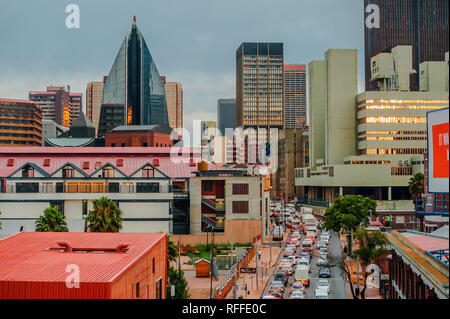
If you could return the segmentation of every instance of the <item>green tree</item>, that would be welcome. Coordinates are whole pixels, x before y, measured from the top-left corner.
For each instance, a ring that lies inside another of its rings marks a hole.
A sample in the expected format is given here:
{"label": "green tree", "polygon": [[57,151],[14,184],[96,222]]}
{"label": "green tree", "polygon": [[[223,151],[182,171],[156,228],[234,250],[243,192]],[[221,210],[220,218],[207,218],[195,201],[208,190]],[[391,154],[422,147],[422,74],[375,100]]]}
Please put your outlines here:
{"label": "green tree", "polygon": [[93,201],[94,210],[90,211],[86,219],[87,229],[91,232],[119,232],[122,227],[122,212],[114,201],[105,197],[101,197],[101,198]]}
{"label": "green tree", "polygon": [[361,292],[361,299],[365,299],[365,293],[367,286],[367,280],[368,274],[367,267],[372,263],[376,261],[379,256],[388,252],[385,246],[388,242],[384,235],[378,230],[368,230],[364,227],[360,227],[357,231],[354,232],[354,236],[357,240],[359,245],[358,249],[354,250],[354,254],[360,258],[365,269],[364,286]]}
{"label": "green tree", "polygon": [[327,208],[325,215],[325,228],[331,230],[338,232],[343,231],[347,232],[354,231],[361,225],[369,226],[370,222],[370,215],[378,216],[376,209],[376,202],[370,198],[359,195],[345,195],[337,198],[331,206]]}
{"label": "green tree", "polygon": [[36,220],[35,225],[35,232],[68,232],[67,224],[65,220],[65,216],[57,209],[57,207],[52,206],[45,209],[43,214]]}
{"label": "green tree", "polygon": [[[169,299],[187,299],[190,297],[188,288],[188,284],[184,276],[184,273],[181,269],[177,270],[173,267],[169,267],[168,270],[168,280],[166,298]],[[175,287],[175,295],[173,298],[171,295],[171,286],[174,285]]]}
{"label": "green tree", "polygon": [[[359,195],[345,195],[337,198],[331,206],[327,208],[325,215],[325,221],[324,225],[326,229],[332,230],[338,232],[344,232],[350,234],[361,226],[368,226],[370,223],[370,215],[378,216],[376,209],[376,202],[370,198]],[[351,277],[350,271],[344,261],[340,266],[340,267],[346,274],[351,283]],[[352,245],[350,236],[348,236],[347,253],[352,257]],[[357,298],[353,285],[351,284],[351,292],[354,299]]]}

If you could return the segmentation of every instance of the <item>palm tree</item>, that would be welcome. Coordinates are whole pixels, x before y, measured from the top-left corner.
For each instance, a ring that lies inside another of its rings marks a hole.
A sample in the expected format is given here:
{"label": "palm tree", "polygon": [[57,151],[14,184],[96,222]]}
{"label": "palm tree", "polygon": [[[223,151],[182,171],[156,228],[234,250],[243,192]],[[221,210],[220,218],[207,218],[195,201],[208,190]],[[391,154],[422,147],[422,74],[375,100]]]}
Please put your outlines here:
{"label": "palm tree", "polygon": [[410,179],[408,184],[409,192],[411,195],[412,199],[415,204],[416,200],[417,199],[421,197],[421,196],[424,192],[424,174],[419,172],[419,173],[414,174]]}
{"label": "palm tree", "polygon": [[[414,174],[410,179],[408,184],[409,192],[413,201],[414,205],[416,204],[417,200],[421,198],[423,193],[424,193],[424,174],[419,172],[419,173]],[[423,221],[424,217],[423,215],[419,215],[420,223],[420,230],[423,231]]]}
{"label": "palm tree", "polygon": [[174,261],[177,259],[178,253],[177,247],[176,247],[174,242],[170,240],[170,236],[169,235],[168,242],[168,249],[167,260],[170,265],[170,262]]}
{"label": "palm tree", "polygon": [[94,210],[90,211],[86,219],[86,223],[88,224],[87,229],[91,232],[119,232],[122,227],[122,212],[114,201],[105,197],[101,197],[101,198],[93,201]]}
{"label": "palm tree", "polygon": [[36,221],[35,232],[68,232],[67,224],[65,220],[65,216],[57,209],[57,207],[52,206],[45,209],[44,214],[39,217]]}

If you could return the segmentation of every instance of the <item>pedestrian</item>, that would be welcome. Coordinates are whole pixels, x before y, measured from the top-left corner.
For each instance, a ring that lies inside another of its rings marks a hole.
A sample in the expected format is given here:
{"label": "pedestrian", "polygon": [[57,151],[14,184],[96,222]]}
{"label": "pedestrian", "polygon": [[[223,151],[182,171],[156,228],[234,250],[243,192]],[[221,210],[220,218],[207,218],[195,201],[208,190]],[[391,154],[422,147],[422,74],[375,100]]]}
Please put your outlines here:
{"label": "pedestrian", "polygon": [[261,255],[262,253],[260,249],[258,249],[258,258],[261,259]]}

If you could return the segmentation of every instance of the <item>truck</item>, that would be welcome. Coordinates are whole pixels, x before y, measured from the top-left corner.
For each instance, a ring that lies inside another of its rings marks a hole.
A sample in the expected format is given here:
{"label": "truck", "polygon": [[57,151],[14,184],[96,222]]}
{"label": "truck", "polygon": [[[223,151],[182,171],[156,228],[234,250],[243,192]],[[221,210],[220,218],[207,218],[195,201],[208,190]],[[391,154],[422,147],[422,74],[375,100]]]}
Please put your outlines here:
{"label": "truck", "polygon": [[317,225],[317,221],[315,217],[310,213],[306,213],[308,214],[303,214],[303,221],[306,228],[310,227],[316,229]]}
{"label": "truck", "polygon": [[300,281],[306,287],[310,286],[309,268],[308,266],[301,264],[296,267],[296,268],[294,276],[295,281]]}
{"label": "truck", "polygon": [[272,239],[275,241],[282,241],[283,239],[283,227],[279,225],[275,225],[273,228],[272,233]]}

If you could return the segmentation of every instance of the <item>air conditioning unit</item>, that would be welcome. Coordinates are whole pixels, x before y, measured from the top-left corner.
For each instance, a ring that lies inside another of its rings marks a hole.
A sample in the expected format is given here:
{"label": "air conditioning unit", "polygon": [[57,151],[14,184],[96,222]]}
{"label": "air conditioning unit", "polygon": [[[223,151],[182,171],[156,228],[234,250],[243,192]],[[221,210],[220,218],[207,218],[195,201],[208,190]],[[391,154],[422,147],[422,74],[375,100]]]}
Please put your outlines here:
{"label": "air conditioning unit", "polygon": [[401,160],[399,160],[399,166],[403,166],[403,161]]}

